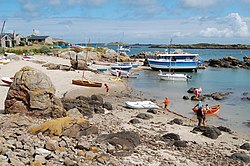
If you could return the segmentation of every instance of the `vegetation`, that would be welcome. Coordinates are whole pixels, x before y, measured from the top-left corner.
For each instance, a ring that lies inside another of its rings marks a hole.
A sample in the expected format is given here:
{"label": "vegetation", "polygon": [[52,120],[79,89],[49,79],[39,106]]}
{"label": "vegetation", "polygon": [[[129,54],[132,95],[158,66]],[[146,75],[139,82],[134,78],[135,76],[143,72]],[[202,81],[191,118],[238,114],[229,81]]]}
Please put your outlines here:
{"label": "vegetation", "polygon": [[51,52],[50,48],[47,46],[41,45],[37,45],[33,44],[32,46],[17,46],[12,48],[8,48],[4,50],[9,53],[14,53],[18,55],[26,54],[41,53],[46,53]]}
{"label": "vegetation", "polygon": [[217,44],[211,43],[213,44],[205,43],[199,43],[197,44],[179,44],[163,45],[151,45],[151,47],[158,48],[169,48],[167,47],[175,48],[192,49],[250,49],[250,45],[237,44],[225,45],[221,44]]}
{"label": "vegetation", "polygon": [[106,53],[107,49],[105,48],[94,48],[93,51],[94,52]]}

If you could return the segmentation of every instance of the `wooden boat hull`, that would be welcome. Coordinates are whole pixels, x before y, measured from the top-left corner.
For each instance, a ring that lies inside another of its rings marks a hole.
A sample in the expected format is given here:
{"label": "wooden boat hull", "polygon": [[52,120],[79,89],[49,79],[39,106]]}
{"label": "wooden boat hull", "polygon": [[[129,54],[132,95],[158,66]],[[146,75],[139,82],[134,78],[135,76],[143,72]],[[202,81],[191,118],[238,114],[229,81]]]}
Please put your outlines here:
{"label": "wooden boat hull", "polygon": [[[206,114],[214,114],[218,112],[220,110],[221,106],[222,105],[213,105],[215,106],[210,106],[209,109]],[[198,109],[198,107],[194,107],[192,110],[196,113],[197,113]]]}
{"label": "wooden boat hull", "polygon": [[136,109],[156,109],[160,107],[158,106],[154,103],[150,101],[140,101],[134,102],[126,101],[125,104],[126,107]]}
{"label": "wooden boat hull", "polygon": [[83,86],[94,87],[102,87],[102,83],[94,82],[85,81],[81,80],[72,80],[72,84]]}

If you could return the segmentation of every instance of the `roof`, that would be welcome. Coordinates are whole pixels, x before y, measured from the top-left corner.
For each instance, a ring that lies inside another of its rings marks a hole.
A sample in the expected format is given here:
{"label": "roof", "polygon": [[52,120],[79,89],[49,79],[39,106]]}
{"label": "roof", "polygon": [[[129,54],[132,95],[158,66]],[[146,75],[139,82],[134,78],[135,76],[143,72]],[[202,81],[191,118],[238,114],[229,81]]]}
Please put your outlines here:
{"label": "roof", "polygon": [[50,36],[32,36],[28,39],[31,40],[40,40],[38,39],[43,40],[44,38],[44,40]]}
{"label": "roof", "polygon": [[[2,33],[2,37],[6,35],[7,35],[12,38],[14,37],[13,33]],[[16,36],[20,35],[21,34],[16,34]]]}
{"label": "roof", "polygon": [[0,33],[0,38],[1,40],[4,36],[8,36],[10,38],[12,37],[8,35],[9,34],[3,33],[1,35]]}

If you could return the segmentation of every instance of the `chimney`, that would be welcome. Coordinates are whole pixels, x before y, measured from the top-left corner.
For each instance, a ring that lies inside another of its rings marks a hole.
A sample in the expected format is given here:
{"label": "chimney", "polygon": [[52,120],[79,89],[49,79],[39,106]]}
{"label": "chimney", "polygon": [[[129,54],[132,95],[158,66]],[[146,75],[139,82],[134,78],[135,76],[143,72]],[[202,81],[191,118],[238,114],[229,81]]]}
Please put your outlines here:
{"label": "chimney", "polygon": [[13,40],[16,40],[16,33],[17,32],[13,31]]}

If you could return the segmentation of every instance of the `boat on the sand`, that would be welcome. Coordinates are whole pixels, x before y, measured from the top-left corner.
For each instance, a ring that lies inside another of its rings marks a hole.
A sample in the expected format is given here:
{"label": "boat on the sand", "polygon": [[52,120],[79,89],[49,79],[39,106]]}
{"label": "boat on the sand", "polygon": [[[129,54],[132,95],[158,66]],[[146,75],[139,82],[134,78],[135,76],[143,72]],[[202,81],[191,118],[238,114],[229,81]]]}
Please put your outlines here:
{"label": "boat on the sand", "polygon": [[158,106],[154,103],[151,101],[137,101],[135,102],[127,101],[126,100],[125,105],[127,108],[140,109],[156,109],[160,107]]}
{"label": "boat on the sand", "polygon": [[102,87],[102,83],[94,82],[90,81],[78,80],[72,80],[72,84],[83,86],[94,87]]}
{"label": "boat on the sand", "polygon": [[[222,105],[213,105],[215,106],[210,106],[208,111],[207,109],[207,113],[205,114],[214,114],[218,112],[220,110],[221,106]],[[195,106],[192,110],[196,113],[197,113],[198,109],[197,105],[196,108]],[[205,107],[202,108],[205,109]]]}
{"label": "boat on the sand", "polygon": [[14,77],[3,77],[2,76],[1,81],[8,85],[11,85],[13,83]]}
{"label": "boat on the sand", "polygon": [[111,70],[111,74],[114,76],[115,76],[119,77],[119,73],[119,71],[121,75],[120,76],[121,77],[133,78],[137,78],[138,76],[138,74],[130,73],[130,72],[125,70],[121,70],[115,69],[116,70]]}

